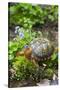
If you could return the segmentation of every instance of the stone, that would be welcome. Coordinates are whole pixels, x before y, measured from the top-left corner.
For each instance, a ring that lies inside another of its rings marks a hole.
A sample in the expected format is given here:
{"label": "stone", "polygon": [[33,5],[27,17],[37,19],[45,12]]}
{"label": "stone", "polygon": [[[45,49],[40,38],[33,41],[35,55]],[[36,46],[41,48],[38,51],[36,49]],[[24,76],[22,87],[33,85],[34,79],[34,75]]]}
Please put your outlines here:
{"label": "stone", "polygon": [[36,84],[39,86],[43,86],[50,85],[50,80],[46,79],[43,79],[42,81],[41,79],[39,83]]}

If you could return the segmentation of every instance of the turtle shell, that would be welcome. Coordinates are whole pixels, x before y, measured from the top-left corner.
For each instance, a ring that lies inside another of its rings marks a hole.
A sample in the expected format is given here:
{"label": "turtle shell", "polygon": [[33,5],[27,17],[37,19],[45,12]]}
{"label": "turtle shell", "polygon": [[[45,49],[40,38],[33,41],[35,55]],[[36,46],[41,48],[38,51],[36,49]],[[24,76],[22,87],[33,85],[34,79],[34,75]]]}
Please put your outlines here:
{"label": "turtle shell", "polygon": [[30,43],[32,50],[32,55],[37,58],[39,59],[43,59],[51,56],[52,52],[53,52],[53,48],[52,44],[48,39],[44,38],[38,38],[34,40]]}

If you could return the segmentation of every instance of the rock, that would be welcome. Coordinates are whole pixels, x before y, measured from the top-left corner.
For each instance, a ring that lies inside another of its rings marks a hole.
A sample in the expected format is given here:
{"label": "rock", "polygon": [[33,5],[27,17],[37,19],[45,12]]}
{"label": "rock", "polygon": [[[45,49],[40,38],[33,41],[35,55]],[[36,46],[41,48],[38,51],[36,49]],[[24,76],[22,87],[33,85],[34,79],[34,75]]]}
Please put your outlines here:
{"label": "rock", "polygon": [[58,85],[58,80],[57,79],[55,80],[51,80],[50,85]]}
{"label": "rock", "polygon": [[46,79],[43,79],[42,81],[41,79],[39,83],[36,84],[39,86],[43,86],[50,85],[50,80]]}
{"label": "rock", "polygon": [[58,78],[54,73],[53,78],[50,82],[50,85],[57,85],[58,83]]}
{"label": "rock", "polygon": [[18,87],[22,87],[33,86],[38,86],[35,84],[37,83],[32,80],[25,80],[21,81],[17,80],[12,80],[14,81],[10,81],[9,87],[12,88]]}

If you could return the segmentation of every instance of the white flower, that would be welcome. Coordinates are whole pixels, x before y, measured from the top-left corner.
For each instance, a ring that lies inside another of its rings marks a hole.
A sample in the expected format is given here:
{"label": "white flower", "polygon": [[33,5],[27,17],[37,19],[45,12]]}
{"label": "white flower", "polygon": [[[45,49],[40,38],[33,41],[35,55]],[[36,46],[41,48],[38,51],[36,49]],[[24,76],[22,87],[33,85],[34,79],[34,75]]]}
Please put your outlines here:
{"label": "white flower", "polygon": [[20,28],[21,27],[17,26],[16,25],[15,30],[19,30]]}
{"label": "white flower", "polygon": [[15,30],[15,34],[17,34],[17,30]]}
{"label": "white flower", "polygon": [[18,34],[16,33],[20,32],[20,28],[21,27],[17,26],[15,28],[15,34]]}

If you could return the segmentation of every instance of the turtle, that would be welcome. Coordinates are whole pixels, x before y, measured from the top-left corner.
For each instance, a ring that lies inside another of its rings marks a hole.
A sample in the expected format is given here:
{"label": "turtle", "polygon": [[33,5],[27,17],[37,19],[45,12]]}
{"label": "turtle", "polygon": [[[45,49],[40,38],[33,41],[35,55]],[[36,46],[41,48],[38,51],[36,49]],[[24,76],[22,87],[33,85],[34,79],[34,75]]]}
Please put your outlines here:
{"label": "turtle", "polygon": [[26,45],[23,51],[16,53],[17,56],[24,56],[28,59],[33,59],[39,61],[48,60],[51,56],[54,50],[54,48],[52,42],[46,38],[35,38],[35,39],[31,41],[30,45]]}
{"label": "turtle", "polygon": [[31,40],[30,46],[32,49],[32,57],[36,59],[35,60],[41,61],[50,59],[51,56],[54,50],[54,48],[52,42],[46,38],[38,38],[34,39],[32,42]]}

